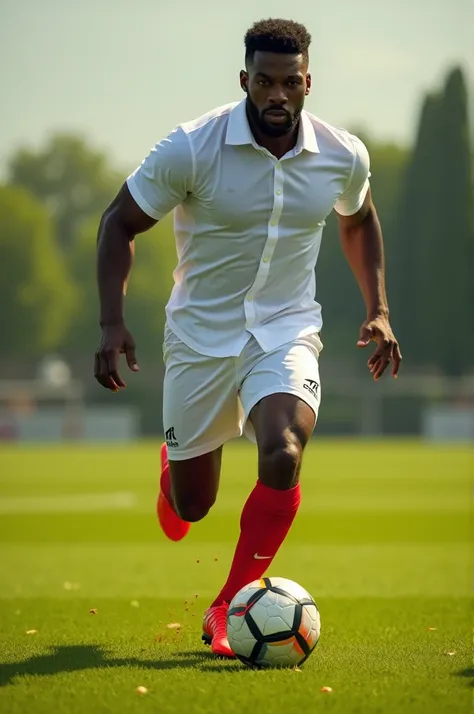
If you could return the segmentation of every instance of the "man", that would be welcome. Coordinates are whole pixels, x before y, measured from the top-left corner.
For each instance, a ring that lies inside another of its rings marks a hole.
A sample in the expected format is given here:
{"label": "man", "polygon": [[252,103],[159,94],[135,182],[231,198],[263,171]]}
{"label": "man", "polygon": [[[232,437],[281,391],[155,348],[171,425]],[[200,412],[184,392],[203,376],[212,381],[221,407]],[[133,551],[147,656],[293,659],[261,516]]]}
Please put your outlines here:
{"label": "man", "polygon": [[315,268],[325,219],[334,207],[338,216],[342,246],[364,298],[368,315],[360,330],[358,346],[377,345],[367,364],[376,381],[391,363],[396,378],[402,356],[390,325],[385,286],[382,234],[369,189],[369,156],[361,140],[306,113],[302,107],[312,85],[307,63],[310,36],[302,24],[276,19],[257,22],[246,34],[246,70],[240,72],[240,84],[246,96],[243,101],[216,109],[196,120],[181,125],[159,143],[126,182],[101,220],[98,243],[98,279],[101,304],[102,339],[95,357],[95,376],[101,385],[116,392],[125,386],[118,370],[119,354],[124,353],[131,371],[138,371],[133,340],[123,321],[123,297],[132,263],[135,235],[144,232],[174,208],[178,262],[172,294],[166,309],[163,415],[166,443],[162,449],[162,472],[157,514],[164,533],[174,541],[185,537],[191,523],[204,518],[216,500],[224,442],[245,432],[258,446],[258,480],[242,511],[240,536],[226,584],[204,615],[203,638],[217,655],[233,657],[226,635],[226,617],[229,601],[243,585],[262,576],[289,532],[300,502],[299,476],[303,451],[315,427],[321,397],[318,361],[320,351],[321,307],[315,300]]}

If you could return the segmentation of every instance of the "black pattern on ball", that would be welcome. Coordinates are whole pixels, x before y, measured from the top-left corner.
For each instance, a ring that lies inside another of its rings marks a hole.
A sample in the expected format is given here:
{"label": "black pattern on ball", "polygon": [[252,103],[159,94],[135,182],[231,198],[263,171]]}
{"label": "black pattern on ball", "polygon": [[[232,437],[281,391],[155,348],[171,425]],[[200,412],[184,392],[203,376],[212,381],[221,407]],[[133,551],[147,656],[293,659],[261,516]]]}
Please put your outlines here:
{"label": "black pattern on ball", "polygon": [[261,589],[254,592],[247,602],[246,606],[238,606],[233,608],[228,611],[228,616],[235,615],[240,615],[249,611],[258,600],[268,591],[264,588]]}
{"label": "black pattern on ball", "polygon": [[245,621],[252,635],[255,639],[260,644],[264,642],[264,637],[261,632],[258,626],[255,622],[251,615],[249,610],[245,615]]}

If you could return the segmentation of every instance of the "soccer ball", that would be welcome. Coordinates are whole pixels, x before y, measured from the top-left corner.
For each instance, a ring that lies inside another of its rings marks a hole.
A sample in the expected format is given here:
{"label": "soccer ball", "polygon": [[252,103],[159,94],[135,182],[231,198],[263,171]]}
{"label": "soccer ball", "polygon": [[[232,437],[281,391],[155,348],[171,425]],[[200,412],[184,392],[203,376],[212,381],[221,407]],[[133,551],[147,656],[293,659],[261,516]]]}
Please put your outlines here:
{"label": "soccer ball", "polygon": [[271,667],[294,667],[302,664],[310,655],[318,643],[321,627],[319,611],[311,595],[297,583],[284,578],[272,577],[253,581],[240,590],[230,602],[227,619],[227,633],[230,646],[238,659],[250,666],[258,668]]}

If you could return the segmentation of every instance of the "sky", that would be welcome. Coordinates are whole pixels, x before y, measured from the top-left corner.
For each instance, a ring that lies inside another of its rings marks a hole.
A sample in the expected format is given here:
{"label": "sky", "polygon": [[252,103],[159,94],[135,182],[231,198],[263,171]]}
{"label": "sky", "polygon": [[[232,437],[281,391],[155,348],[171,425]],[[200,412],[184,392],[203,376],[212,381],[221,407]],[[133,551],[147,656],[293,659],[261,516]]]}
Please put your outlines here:
{"label": "sky", "polygon": [[285,17],[304,23],[312,35],[310,65],[314,85],[305,107],[325,121],[351,129],[360,128],[377,139],[405,143],[413,141],[422,95],[439,87],[452,65],[461,64],[474,87],[474,0],[341,0],[322,2],[315,0],[291,4],[282,0],[178,0],[9,0],[0,0],[0,176],[4,175],[9,156],[20,146],[40,147],[56,130],[82,133],[94,147],[108,153],[115,167],[129,171],[139,164],[151,146],[178,123],[192,119],[213,108],[242,98],[237,75],[243,66],[243,35],[253,22],[266,17]]}

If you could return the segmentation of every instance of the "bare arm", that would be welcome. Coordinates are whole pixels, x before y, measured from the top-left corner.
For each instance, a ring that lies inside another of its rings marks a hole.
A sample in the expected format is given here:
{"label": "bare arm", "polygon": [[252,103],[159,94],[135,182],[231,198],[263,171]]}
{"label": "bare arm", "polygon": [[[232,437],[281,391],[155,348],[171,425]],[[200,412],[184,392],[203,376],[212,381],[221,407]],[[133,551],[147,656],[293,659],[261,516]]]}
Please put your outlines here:
{"label": "bare arm", "polygon": [[378,344],[377,349],[368,362],[369,369],[376,380],[382,375],[389,363],[393,362],[392,375],[397,376],[401,360],[400,350],[389,323],[389,311],[385,283],[385,264],[382,231],[369,189],[363,204],[358,212],[350,216],[343,216],[338,214],[339,230],[343,251],[360,288],[366,306],[367,318],[361,328],[358,347],[366,347],[372,339]]}
{"label": "bare arm", "polygon": [[118,194],[103,215],[99,226],[97,246],[97,276],[100,300],[100,326],[111,326],[123,324],[123,298],[126,292],[129,277],[132,266],[134,253],[134,239],[137,234],[147,231],[154,226],[157,222],[142,211],[132,197],[126,184],[123,184]]}
{"label": "bare arm", "polygon": [[142,211],[132,197],[125,183],[114,200],[102,216],[99,227],[97,246],[97,277],[100,301],[100,323],[102,330],[100,345],[95,355],[94,374],[98,382],[103,386],[115,392],[126,386],[118,371],[119,354],[125,354],[128,365],[132,371],[138,371],[135,353],[135,344],[132,336],[124,324],[123,301],[133,261],[135,236],[150,229],[157,222]]}
{"label": "bare arm", "polygon": [[338,214],[339,231],[343,251],[353,272],[365,301],[368,317],[375,317],[381,315],[388,317],[389,312],[385,286],[385,266],[383,241],[381,228],[369,189],[363,205],[357,213],[350,216],[343,216]]}

